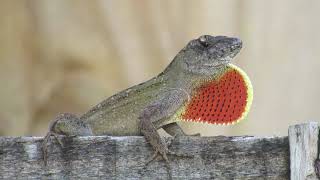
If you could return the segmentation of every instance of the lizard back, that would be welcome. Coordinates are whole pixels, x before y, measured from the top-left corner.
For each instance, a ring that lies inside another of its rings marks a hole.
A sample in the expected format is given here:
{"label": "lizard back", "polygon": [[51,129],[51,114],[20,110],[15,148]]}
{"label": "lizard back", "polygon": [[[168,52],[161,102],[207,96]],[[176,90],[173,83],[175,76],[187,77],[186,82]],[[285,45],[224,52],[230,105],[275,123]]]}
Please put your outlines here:
{"label": "lizard back", "polygon": [[138,117],[143,109],[152,101],[157,98],[156,94],[161,94],[160,92],[166,89],[166,78],[161,74],[156,77],[150,80],[127,89],[120,92],[106,99],[91,109],[86,113],[79,118],[84,121],[90,124],[92,130],[95,135],[140,135],[140,132],[138,128],[139,124]]}

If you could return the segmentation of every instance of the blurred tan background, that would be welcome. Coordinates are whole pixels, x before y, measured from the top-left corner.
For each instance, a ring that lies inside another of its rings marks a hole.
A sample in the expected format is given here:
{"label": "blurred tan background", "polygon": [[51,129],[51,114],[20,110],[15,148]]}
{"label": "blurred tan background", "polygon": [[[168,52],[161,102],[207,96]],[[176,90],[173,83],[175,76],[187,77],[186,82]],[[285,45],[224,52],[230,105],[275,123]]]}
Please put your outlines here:
{"label": "blurred tan background", "polygon": [[1,0],[0,8],[0,135],[43,135],[47,130],[48,122],[60,112],[72,112],[80,115],[99,102],[120,90],[149,79],[161,72],[183,46],[190,40],[203,34],[237,36],[243,40],[244,48],[235,60],[236,64],[246,71],[251,78],[254,88],[254,97],[252,109],[247,120],[233,126],[210,126],[193,124],[189,126],[182,125],[189,133],[200,132],[204,135],[286,135],[288,126],[295,123],[320,120],[320,0],[302,1],[295,0],[245,1],[224,0],[218,1],[186,0],[140,1],[66,1],[60,0],[22,1]]}

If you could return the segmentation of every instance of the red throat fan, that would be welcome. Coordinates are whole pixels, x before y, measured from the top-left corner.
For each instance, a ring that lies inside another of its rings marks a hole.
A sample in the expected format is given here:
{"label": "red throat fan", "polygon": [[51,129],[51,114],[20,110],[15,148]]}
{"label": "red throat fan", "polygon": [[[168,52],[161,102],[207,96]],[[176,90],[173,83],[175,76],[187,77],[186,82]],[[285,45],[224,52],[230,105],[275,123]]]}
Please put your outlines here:
{"label": "red throat fan", "polygon": [[239,68],[234,65],[229,65],[225,72],[217,79],[206,82],[201,85],[188,103],[185,110],[182,114],[182,120],[192,121],[197,122],[203,122],[211,124],[232,124],[237,122],[244,118],[247,114],[250,108],[252,100],[252,87],[249,79],[247,75]]}

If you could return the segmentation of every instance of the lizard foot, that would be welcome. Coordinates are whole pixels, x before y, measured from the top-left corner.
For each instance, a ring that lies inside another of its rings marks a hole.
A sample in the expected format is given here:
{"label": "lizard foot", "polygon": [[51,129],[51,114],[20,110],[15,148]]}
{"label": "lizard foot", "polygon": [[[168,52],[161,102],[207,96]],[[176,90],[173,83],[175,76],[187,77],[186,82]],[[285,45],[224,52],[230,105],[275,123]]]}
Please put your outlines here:
{"label": "lizard foot", "polygon": [[169,177],[169,179],[172,179],[172,170],[170,164],[170,162],[167,155],[173,155],[179,157],[189,158],[193,158],[194,156],[192,155],[181,153],[174,152],[168,149],[167,147],[171,146],[172,143],[176,137],[176,136],[173,137],[166,141],[166,146],[162,147],[162,146],[157,147],[153,154],[147,161],[145,164],[145,167],[149,165],[149,164],[155,160],[157,160],[162,157],[162,158],[165,162],[167,170]]}
{"label": "lizard foot", "polygon": [[43,157],[44,164],[45,166],[47,165],[48,149],[48,143],[50,139],[51,141],[51,136],[55,136],[54,137],[57,141],[61,148],[62,147],[63,149],[63,144],[59,138],[58,137],[60,134],[55,133],[51,131],[50,130],[44,138],[41,146],[42,147]]}
{"label": "lizard foot", "polygon": [[160,157],[162,157],[165,161],[167,172],[170,180],[172,179],[172,173],[171,168],[168,157],[167,158],[167,153],[168,153],[169,155],[169,150],[168,152],[166,153],[161,153],[161,151],[157,150],[155,150],[155,151],[151,157],[149,158],[145,164],[145,168],[146,167],[153,161],[159,158]]}

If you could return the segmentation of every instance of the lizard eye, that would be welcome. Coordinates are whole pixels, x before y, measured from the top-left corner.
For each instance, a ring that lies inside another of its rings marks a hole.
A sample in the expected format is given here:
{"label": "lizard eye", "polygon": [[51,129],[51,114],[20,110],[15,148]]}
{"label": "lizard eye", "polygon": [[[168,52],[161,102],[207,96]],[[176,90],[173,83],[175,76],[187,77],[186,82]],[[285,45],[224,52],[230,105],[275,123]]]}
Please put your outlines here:
{"label": "lizard eye", "polygon": [[205,35],[200,37],[199,38],[198,40],[202,46],[207,47],[209,46],[207,39],[207,38]]}

